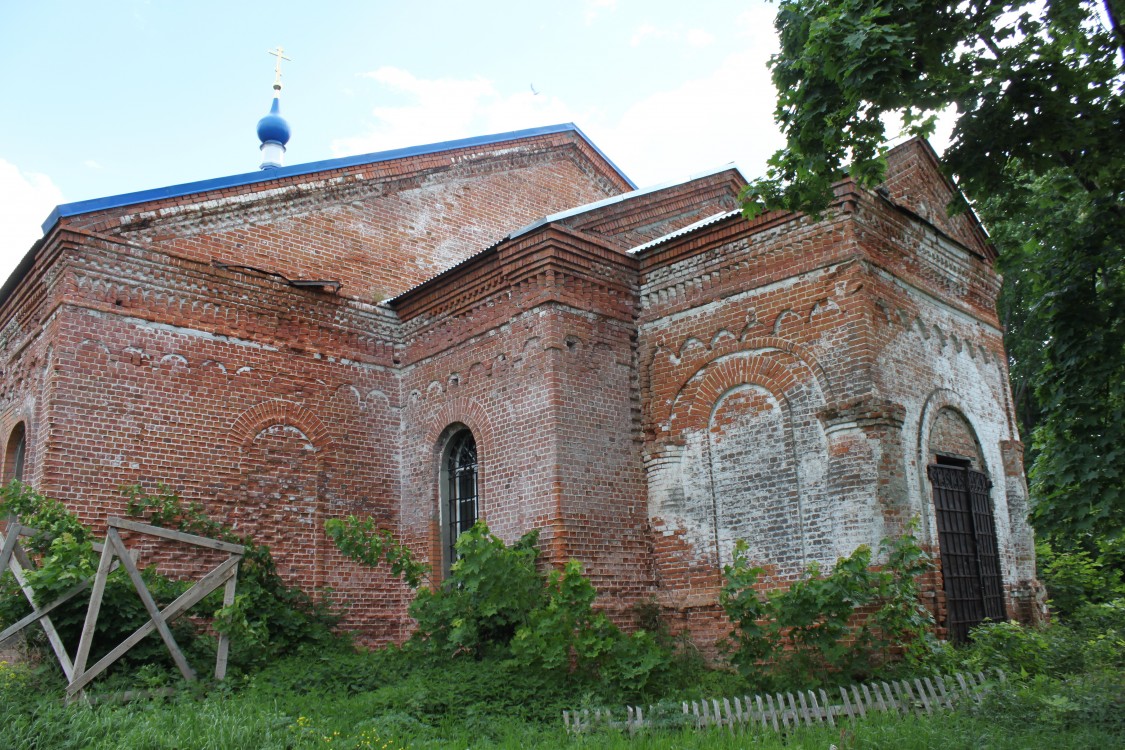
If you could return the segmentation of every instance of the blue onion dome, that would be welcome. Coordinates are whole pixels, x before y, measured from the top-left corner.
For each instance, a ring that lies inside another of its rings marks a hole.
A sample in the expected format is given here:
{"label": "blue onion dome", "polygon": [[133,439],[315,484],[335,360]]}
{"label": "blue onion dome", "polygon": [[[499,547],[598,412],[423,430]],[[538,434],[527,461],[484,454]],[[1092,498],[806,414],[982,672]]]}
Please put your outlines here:
{"label": "blue onion dome", "polygon": [[261,142],[275,142],[284,146],[290,138],[290,127],[287,121],[279,113],[279,100],[275,95],[269,114],[260,119],[257,125],[257,134]]}

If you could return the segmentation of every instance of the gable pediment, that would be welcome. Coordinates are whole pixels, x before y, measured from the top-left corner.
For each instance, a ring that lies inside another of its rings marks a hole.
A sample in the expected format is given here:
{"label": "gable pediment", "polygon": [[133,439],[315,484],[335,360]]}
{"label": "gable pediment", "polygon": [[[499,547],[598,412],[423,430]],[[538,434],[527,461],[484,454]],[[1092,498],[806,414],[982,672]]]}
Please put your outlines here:
{"label": "gable pediment", "polygon": [[942,172],[938,155],[924,139],[915,138],[890,150],[887,154],[887,171],[883,185],[886,189],[886,197],[898,206],[911,212],[961,244],[977,255],[990,261],[996,260],[996,252],[974,212],[968,206],[960,213],[950,214],[949,207],[954,201],[963,199],[952,180]]}

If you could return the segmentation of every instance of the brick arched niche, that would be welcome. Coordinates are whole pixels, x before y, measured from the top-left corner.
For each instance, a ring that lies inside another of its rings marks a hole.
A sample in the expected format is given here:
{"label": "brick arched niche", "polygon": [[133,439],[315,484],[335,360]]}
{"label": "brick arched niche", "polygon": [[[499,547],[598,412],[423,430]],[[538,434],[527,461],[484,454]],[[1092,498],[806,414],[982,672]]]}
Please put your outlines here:
{"label": "brick arched niche", "polygon": [[658,532],[680,534],[698,556],[718,565],[730,562],[736,540],[746,540],[751,558],[768,565],[782,577],[797,574],[808,561],[826,555],[821,548],[831,544],[831,515],[827,506],[827,442],[817,415],[826,399],[815,369],[791,352],[772,350],[734,352],[710,361],[689,378],[675,399],[663,449],[653,452],[648,461],[651,517]]}
{"label": "brick arched niche", "polygon": [[26,476],[25,468],[27,445],[27,433],[25,421],[18,421],[10,432],[5,447],[2,478],[4,485],[13,480],[24,481]]}
{"label": "brick arched niche", "polygon": [[970,462],[973,467],[988,474],[979,441],[970,423],[962,412],[952,406],[944,406],[935,414],[930,428],[927,449],[927,464],[936,463],[939,459],[953,459]]}
{"label": "brick arched niche", "polygon": [[[915,448],[918,468],[918,490],[922,499],[922,511],[923,535],[926,541],[936,546],[938,542],[933,503],[933,489],[927,474],[927,467],[938,462],[939,458],[944,462],[968,465],[995,480],[998,476],[981,444],[971,411],[957,392],[941,388],[931,392],[923,403]],[[1007,509],[996,508],[996,497],[992,497],[994,515],[1002,510],[1006,519]]]}
{"label": "brick arched niche", "polygon": [[241,533],[250,533],[256,541],[270,546],[280,577],[309,591],[325,584],[325,535],[323,530],[325,498],[332,453],[328,430],[316,415],[304,407],[284,401],[270,401],[258,405],[239,416],[231,428],[231,435],[238,452],[237,472],[232,481],[234,497],[227,507],[227,520]]}
{"label": "brick arched niche", "polygon": [[455,438],[467,432],[471,433],[475,443],[476,453],[475,481],[476,485],[476,510],[478,519],[487,520],[489,509],[489,464],[494,454],[492,448],[494,444],[493,431],[485,409],[477,401],[467,398],[456,398],[445,405],[430,422],[427,437],[431,452],[428,474],[432,483],[431,500],[430,529],[426,545],[435,575],[443,575],[447,570],[445,551],[448,541],[444,508],[448,501],[448,476],[446,464],[450,447]]}

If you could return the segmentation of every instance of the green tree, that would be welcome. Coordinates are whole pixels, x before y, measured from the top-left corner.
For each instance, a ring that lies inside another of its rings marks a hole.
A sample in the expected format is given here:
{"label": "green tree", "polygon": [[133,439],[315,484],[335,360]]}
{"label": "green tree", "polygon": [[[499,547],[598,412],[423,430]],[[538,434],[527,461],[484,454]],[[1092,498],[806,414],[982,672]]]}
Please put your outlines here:
{"label": "green tree", "polygon": [[944,163],[992,233],[1007,282],[1000,305],[1023,432],[1032,439],[1030,458],[1035,527],[1061,548],[1096,548],[1098,539],[1121,539],[1125,523],[1125,262],[1121,248],[1125,232],[1125,96],[1125,39],[1115,1],[1051,0],[1044,2],[892,0],[781,0],[777,20],[782,50],[770,61],[779,99],[775,115],[787,137],[787,146],[772,157],[766,176],[746,188],[744,208],[749,217],[769,208],[823,212],[831,202],[831,185],[845,174],[871,188],[884,176],[888,115],[900,118],[908,135],[930,135],[937,111],[954,107],[958,118]]}

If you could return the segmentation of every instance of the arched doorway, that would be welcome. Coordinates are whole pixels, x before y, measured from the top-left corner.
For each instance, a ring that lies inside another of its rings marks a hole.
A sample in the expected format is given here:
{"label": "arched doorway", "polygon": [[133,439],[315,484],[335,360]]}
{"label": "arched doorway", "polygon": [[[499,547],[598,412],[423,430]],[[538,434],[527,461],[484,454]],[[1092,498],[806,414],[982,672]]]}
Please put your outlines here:
{"label": "arched doorway", "polygon": [[993,485],[985,472],[979,443],[968,421],[957,410],[946,408],[941,411],[934,423],[929,442],[930,463],[927,472],[932,487],[946,606],[945,624],[951,641],[966,641],[971,629],[985,620],[1002,621],[1006,618],[1000,562],[990,490]]}

